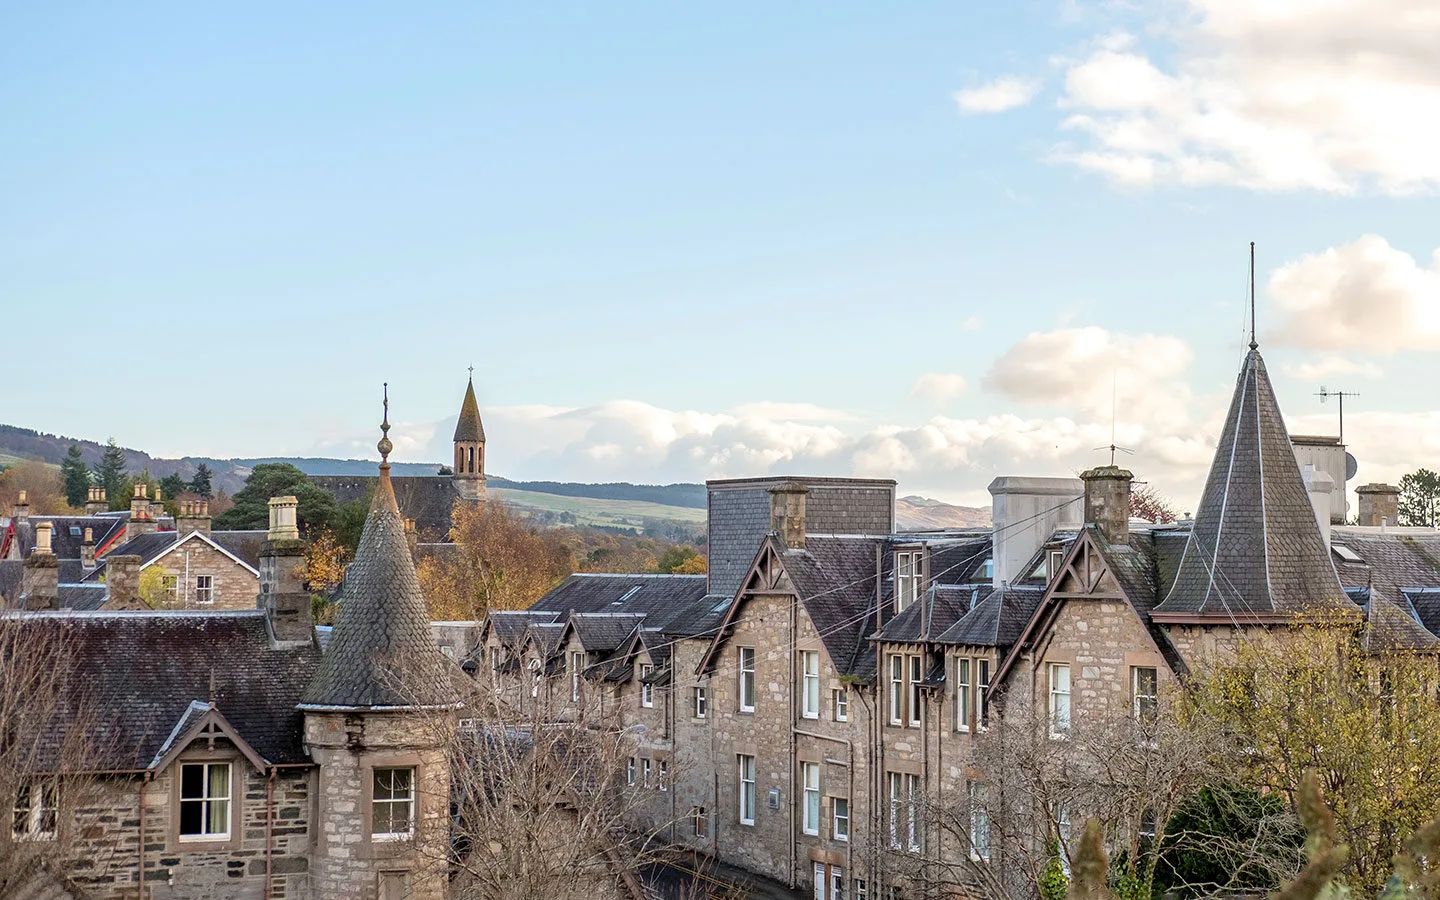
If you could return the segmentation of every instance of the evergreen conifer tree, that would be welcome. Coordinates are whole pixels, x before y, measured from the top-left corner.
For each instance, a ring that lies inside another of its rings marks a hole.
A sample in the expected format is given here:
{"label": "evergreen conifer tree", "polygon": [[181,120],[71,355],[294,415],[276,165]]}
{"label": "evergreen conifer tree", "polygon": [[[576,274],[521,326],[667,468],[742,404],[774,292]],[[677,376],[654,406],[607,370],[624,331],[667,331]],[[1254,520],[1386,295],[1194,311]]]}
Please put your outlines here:
{"label": "evergreen conifer tree", "polygon": [[88,469],[84,462],[78,445],[72,444],[60,465],[65,496],[69,506],[79,508],[85,505],[91,483]]}
{"label": "evergreen conifer tree", "polygon": [[99,485],[104,488],[112,509],[128,508],[129,498],[122,495],[126,471],[123,451],[112,437],[107,443],[101,460],[94,470]]}
{"label": "evergreen conifer tree", "polygon": [[213,497],[213,490],[211,480],[212,472],[205,463],[200,463],[196,473],[189,485],[189,491],[208,499]]}

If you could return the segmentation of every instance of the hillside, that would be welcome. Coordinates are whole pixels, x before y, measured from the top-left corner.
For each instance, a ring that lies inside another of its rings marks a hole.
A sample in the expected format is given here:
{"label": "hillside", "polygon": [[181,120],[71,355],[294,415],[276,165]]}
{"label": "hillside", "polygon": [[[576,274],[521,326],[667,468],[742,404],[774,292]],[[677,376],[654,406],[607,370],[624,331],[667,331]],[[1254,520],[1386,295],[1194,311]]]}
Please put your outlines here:
{"label": "hillside", "polygon": [[914,495],[896,499],[896,525],[900,531],[916,531],[949,528],[983,527],[991,525],[991,510],[987,508],[958,506]]}
{"label": "hillside", "polygon": [[[705,523],[706,491],[704,484],[640,485],[620,482],[594,484],[545,481],[516,481],[492,474],[487,480],[492,492],[507,502],[569,523],[615,527],[638,527],[644,519],[656,519],[694,527]],[[214,488],[232,494],[241,488],[255,465],[272,462],[290,463],[310,475],[374,475],[375,461],[308,457],[272,457],[221,459],[204,457],[157,458],[136,449],[124,448],[127,469],[136,472],[148,469],[155,479],[176,473],[188,481],[202,463],[211,468]],[[73,442],[80,447],[83,458],[92,467],[102,458],[103,443],[0,424],[0,466],[31,458],[58,465]],[[990,509],[956,506],[911,494],[896,501],[897,529],[908,531],[989,525]],[[441,466],[433,463],[393,463],[396,476],[434,475]]]}

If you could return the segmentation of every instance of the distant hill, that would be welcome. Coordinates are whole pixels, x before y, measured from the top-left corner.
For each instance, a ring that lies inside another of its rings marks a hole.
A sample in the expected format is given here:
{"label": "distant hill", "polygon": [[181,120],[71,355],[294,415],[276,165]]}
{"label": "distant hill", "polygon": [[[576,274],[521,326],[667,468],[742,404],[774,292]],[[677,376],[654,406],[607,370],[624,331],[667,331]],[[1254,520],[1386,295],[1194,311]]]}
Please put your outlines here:
{"label": "distant hill", "polygon": [[902,531],[915,531],[948,528],[982,527],[991,525],[991,512],[990,508],[957,506],[915,495],[910,495],[896,500],[896,527]]}
{"label": "distant hill", "polygon": [[[544,481],[516,481],[492,474],[486,480],[496,493],[515,505],[575,515],[583,521],[620,520],[626,522],[646,515],[690,523],[703,523],[707,492],[703,484],[640,485],[622,482],[593,484]],[[175,473],[188,481],[202,463],[211,468],[214,488],[235,494],[258,463],[290,463],[310,475],[374,475],[375,461],[305,457],[272,457],[221,459],[204,457],[158,458],[138,450],[124,448],[128,471],[148,470],[155,479]],[[92,466],[100,461],[105,445],[96,441],[45,433],[9,425],[0,425],[0,459],[38,459],[57,466],[72,444],[79,446],[86,463]],[[982,526],[990,524],[990,509],[958,506],[913,495],[896,500],[897,528],[907,531]],[[393,473],[398,476],[436,475],[440,463],[393,463]],[[584,502],[566,503],[564,497]]]}

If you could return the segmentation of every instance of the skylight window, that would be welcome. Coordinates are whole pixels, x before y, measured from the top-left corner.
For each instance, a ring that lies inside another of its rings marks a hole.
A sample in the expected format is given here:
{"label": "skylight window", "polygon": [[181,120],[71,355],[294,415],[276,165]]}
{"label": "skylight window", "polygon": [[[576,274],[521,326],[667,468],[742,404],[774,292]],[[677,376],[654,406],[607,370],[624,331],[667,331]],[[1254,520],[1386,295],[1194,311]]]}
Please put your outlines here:
{"label": "skylight window", "polygon": [[1350,563],[1362,563],[1363,561],[1361,557],[1348,547],[1340,544],[1332,544],[1331,548],[1333,552],[1343,560]]}

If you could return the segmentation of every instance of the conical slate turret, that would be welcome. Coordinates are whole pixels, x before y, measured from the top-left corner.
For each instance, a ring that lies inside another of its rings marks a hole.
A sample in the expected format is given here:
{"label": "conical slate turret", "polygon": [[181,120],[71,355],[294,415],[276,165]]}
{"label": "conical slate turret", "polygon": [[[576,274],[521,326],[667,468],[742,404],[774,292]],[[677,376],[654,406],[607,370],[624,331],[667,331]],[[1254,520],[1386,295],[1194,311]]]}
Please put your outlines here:
{"label": "conical slate turret", "polygon": [[1359,611],[1342,590],[1320,531],[1259,349],[1251,349],[1246,356],[1188,541],[1170,593],[1154,611],[1156,618],[1204,616],[1220,619],[1288,618],[1294,615]]}
{"label": "conical slate turret", "polygon": [[334,629],[319,671],[302,698],[300,708],[397,709],[455,705],[459,698],[451,678],[451,663],[444,657],[431,633],[428,610],[419,584],[390,477],[387,400],[387,413],[379,448],[382,455],[379,480],[353,564],[347,570]]}
{"label": "conical slate turret", "polygon": [[486,440],[474,390],[472,378],[467,384],[467,388],[462,402],[462,406],[453,439],[454,442],[482,442]]}

